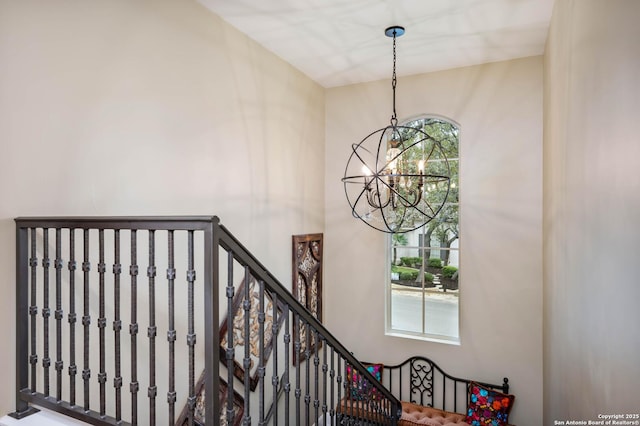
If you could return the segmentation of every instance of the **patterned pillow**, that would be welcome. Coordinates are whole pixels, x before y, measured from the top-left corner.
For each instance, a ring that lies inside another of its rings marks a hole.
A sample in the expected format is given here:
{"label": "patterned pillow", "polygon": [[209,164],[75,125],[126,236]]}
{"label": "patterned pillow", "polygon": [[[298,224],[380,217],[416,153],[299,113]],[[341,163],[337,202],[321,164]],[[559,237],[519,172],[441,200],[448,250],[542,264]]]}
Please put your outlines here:
{"label": "patterned pillow", "polygon": [[[347,384],[350,390],[351,398],[355,400],[379,399],[379,395],[377,391],[369,381],[365,377],[361,377],[357,370],[351,366],[347,364]],[[365,364],[367,371],[373,375],[376,380],[381,381],[381,377],[383,368],[383,364]]]}
{"label": "patterned pillow", "polygon": [[477,383],[471,382],[469,390],[469,398],[466,422],[473,426],[491,425],[492,426],[504,426],[508,424],[508,415],[512,407],[515,397],[514,395],[508,395],[485,387]]}

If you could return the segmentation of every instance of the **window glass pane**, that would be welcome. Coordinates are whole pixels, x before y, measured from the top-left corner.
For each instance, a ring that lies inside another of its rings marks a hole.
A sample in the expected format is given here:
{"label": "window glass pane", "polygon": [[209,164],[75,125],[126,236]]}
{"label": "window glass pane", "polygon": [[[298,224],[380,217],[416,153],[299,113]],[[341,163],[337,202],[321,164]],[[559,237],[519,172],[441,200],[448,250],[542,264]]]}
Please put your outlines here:
{"label": "window glass pane", "polygon": [[392,329],[401,330],[418,333],[422,333],[422,325],[421,327],[422,313],[420,308],[421,298],[422,300],[420,292],[412,292],[404,290],[400,287],[394,290],[393,304],[392,309],[395,313],[392,318]]}
{"label": "window glass pane", "polygon": [[449,167],[451,179],[448,193],[441,188],[425,185],[424,196],[445,203],[434,219],[421,228],[402,234],[392,234],[389,240],[388,314],[387,323],[387,331],[393,334],[457,342],[459,338],[459,288],[458,284],[459,252],[459,180],[458,130],[455,124],[439,118],[421,118],[404,124],[404,125],[421,129],[440,142],[447,157],[432,157],[427,166],[430,173],[444,172]]}

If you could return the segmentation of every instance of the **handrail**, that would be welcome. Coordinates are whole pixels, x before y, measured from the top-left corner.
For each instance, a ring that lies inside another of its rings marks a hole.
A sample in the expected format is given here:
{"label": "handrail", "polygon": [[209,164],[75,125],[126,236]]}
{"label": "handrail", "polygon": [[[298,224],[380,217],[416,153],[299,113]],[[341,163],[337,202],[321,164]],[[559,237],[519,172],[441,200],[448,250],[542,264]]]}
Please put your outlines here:
{"label": "handrail", "polygon": [[219,223],[219,218],[216,216],[103,216],[38,217],[18,217],[14,219],[17,228],[39,228],[43,227],[54,228],[93,229],[124,229],[147,230],[151,229],[156,230],[206,230],[210,227],[212,223]]}

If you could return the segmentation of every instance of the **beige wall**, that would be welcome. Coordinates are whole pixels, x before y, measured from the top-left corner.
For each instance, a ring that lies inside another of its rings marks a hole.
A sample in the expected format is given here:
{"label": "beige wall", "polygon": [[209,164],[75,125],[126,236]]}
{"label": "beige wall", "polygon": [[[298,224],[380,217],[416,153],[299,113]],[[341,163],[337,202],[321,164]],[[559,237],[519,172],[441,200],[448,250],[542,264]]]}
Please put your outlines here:
{"label": "beige wall", "polygon": [[286,285],[290,285],[291,234],[324,231],[324,89],[192,1],[143,1],[103,0],[89,3],[69,0],[47,1],[0,1],[0,290],[4,296],[0,299],[0,363],[5,381],[0,388],[0,415],[14,408],[14,217],[33,215],[139,215],[214,214]]}
{"label": "beige wall", "polygon": [[640,380],[640,308],[639,264],[640,228],[637,223],[640,216],[640,153],[638,112],[640,108],[640,50],[637,45],[640,38],[640,1],[560,0],[556,2],[545,55],[544,215],[545,307],[544,391],[545,425],[557,420],[596,420],[599,414],[639,413],[638,384]]}
{"label": "beige wall", "polygon": [[372,131],[388,124],[391,113],[391,82],[386,81],[329,89],[326,98],[326,151],[325,316],[327,325],[359,358],[394,363],[414,354],[422,354],[433,358],[452,374],[495,382],[507,376],[511,379],[513,392],[517,395],[512,421],[519,425],[538,426],[542,405],[542,92],[543,64],[541,56],[398,79],[397,109],[400,120],[425,113],[445,115],[461,125],[461,313],[460,317],[461,345],[457,346],[384,336],[385,258],[385,235],[368,227],[351,216],[341,182],[351,145],[358,142]]}
{"label": "beige wall", "polygon": [[[398,79],[398,109],[400,120],[427,112],[443,115],[461,123],[462,189],[461,346],[453,346],[384,336],[384,236],[351,218],[340,182],[351,144],[388,123],[391,105],[389,81],[324,90],[195,3],[166,1],[70,1],[0,0],[0,279],[2,320],[0,359],[7,385],[0,387],[0,414],[13,409],[14,319],[14,216],[24,215],[216,214],[287,285],[290,279],[290,234],[325,231],[325,323],[358,357],[394,363],[413,353],[427,354],[455,374],[493,381],[509,375],[517,400],[511,421],[520,425],[539,425],[543,402],[542,251],[542,58],[530,58]],[[544,399],[546,424],[556,419],[585,419],[601,413],[637,411],[640,289],[632,265],[638,265],[640,194],[638,133],[640,55],[638,51],[640,3],[634,1],[557,1],[544,61]]]}

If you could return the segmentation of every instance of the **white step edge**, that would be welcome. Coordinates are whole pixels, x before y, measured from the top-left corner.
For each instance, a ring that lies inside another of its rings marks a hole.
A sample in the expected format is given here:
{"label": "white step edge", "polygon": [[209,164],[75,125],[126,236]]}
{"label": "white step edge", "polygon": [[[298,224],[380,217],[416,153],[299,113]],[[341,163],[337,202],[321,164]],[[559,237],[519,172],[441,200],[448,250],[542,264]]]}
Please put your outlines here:
{"label": "white step edge", "polygon": [[1,418],[0,419],[0,426],[53,426],[76,425],[87,425],[89,424],[37,406],[35,407],[42,411],[26,417],[20,420],[15,419],[7,415]]}

